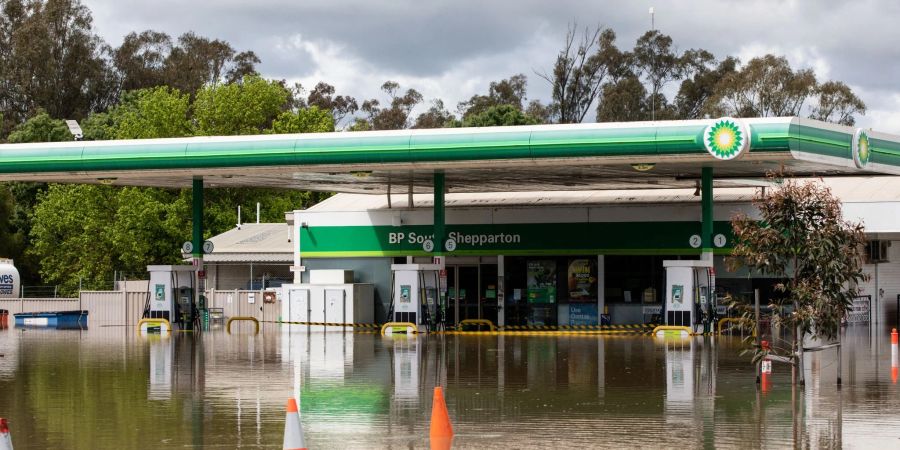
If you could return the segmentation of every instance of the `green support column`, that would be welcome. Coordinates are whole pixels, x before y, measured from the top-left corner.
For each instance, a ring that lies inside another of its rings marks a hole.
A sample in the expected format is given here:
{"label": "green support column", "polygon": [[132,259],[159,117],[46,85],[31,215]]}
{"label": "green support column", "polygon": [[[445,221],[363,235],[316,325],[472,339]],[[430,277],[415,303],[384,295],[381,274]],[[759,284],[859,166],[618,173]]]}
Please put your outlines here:
{"label": "green support column", "polygon": [[201,258],[203,254],[203,226],[204,186],[202,177],[193,178],[192,195],[192,238],[193,250],[192,255],[196,258]]}
{"label": "green support column", "polygon": [[702,220],[701,233],[702,253],[711,253],[713,250],[713,169],[710,167],[703,167],[701,174],[701,198]]}
{"label": "green support column", "polygon": [[444,245],[446,232],[445,227],[445,176],[443,172],[435,171],[433,179],[434,195],[433,200],[434,206],[433,210],[434,242],[435,248],[434,255],[442,255],[444,252]]}

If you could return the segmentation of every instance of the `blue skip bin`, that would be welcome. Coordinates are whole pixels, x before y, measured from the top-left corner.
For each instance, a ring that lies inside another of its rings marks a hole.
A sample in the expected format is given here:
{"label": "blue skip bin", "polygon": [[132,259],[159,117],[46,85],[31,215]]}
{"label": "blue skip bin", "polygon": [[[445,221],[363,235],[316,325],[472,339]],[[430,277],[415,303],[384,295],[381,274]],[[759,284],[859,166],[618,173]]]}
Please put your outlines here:
{"label": "blue skip bin", "polygon": [[16,327],[36,327],[62,329],[87,329],[88,310],[74,310],[72,311],[62,311],[44,312],[22,313],[14,314]]}

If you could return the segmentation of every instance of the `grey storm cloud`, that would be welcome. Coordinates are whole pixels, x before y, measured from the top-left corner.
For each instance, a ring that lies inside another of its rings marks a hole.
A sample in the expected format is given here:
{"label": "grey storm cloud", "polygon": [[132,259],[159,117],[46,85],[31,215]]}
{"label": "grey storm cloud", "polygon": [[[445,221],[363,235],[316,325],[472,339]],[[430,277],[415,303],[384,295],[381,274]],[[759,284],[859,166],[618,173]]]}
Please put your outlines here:
{"label": "grey storm cloud", "polygon": [[[629,0],[584,1],[490,0],[391,1],[259,0],[251,2],[230,0],[163,1],[83,0],[93,12],[98,33],[115,46],[127,32],[148,29],[161,30],[175,36],[188,31],[229,41],[237,50],[252,49],[263,59],[260,69],[265,75],[289,79],[304,79],[318,73],[326,79],[367,80],[367,86],[338,86],[339,90],[369,97],[386,76],[417,80],[432,87],[422,89],[446,97],[448,106],[486,88],[487,81],[522,72],[529,76],[531,97],[546,98],[548,87],[535,76],[534,70],[549,69],[571,23],[608,26],[618,33],[620,46],[630,48],[637,37],[650,27],[649,7],[654,6],[656,27],[673,38],[679,49],[705,48],[717,55],[757,56],[769,52],[786,55],[795,67],[812,67],[820,78],[845,81],[860,92],[872,111],[891,111],[900,120],[900,89],[896,82],[900,69],[900,28],[894,23],[900,15],[900,3],[895,0],[863,0],[852,2],[829,0],[658,0],[652,3]],[[327,57],[354,60],[365,73],[355,74],[325,72],[304,43],[331,46],[335,50]]]}

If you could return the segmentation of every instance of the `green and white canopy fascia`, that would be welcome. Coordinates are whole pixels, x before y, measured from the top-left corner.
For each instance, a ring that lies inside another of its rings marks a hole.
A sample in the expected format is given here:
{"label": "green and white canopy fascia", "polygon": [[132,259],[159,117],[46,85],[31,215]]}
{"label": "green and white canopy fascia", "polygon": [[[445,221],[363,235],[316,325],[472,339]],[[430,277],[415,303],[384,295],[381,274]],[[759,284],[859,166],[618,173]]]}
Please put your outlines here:
{"label": "green and white canopy fascia", "polygon": [[717,183],[730,180],[730,185],[765,176],[766,172],[783,168],[802,176],[829,176],[875,174],[900,174],[900,136],[793,117],[581,124],[274,135],[234,136],[0,145],[0,182],[13,180],[171,187],[190,187],[192,178],[202,176],[207,187],[246,186],[289,188],[344,192],[406,192],[410,187],[417,192],[430,192],[433,171],[444,170],[449,188],[455,192],[597,189],[665,188],[694,186],[702,167],[713,167]]}

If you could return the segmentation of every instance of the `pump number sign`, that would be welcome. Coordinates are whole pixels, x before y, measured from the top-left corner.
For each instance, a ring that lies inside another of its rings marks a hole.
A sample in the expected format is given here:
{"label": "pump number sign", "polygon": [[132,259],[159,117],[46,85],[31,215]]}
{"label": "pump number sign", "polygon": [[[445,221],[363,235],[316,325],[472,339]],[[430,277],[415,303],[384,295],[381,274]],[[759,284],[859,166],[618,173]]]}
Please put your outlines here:
{"label": "pump number sign", "polygon": [[694,248],[698,248],[701,246],[702,240],[700,236],[695,234],[690,237],[689,242],[690,246]]}
{"label": "pump number sign", "polygon": [[716,234],[713,240],[715,246],[719,248],[720,248],[724,247],[727,242],[727,237],[723,234]]}

